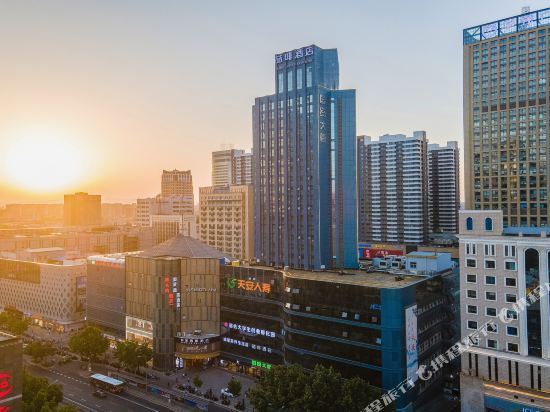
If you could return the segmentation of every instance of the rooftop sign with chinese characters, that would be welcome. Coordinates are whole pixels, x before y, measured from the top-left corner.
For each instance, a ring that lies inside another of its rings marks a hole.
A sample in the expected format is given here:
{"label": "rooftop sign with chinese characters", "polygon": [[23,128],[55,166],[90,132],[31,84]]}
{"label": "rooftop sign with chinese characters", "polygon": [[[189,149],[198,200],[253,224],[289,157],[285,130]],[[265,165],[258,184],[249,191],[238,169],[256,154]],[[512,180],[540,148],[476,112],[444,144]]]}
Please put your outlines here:
{"label": "rooftop sign with chinese characters", "polygon": [[314,46],[309,46],[301,48],[275,55],[275,61],[277,64],[281,63],[285,61],[289,61],[313,55],[314,53]]}
{"label": "rooftop sign with chinese characters", "polygon": [[227,288],[232,289],[242,289],[248,291],[255,291],[268,294],[271,292],[271,285],[268,283],[263,283],[240,279],[232,278],[227,278]]}

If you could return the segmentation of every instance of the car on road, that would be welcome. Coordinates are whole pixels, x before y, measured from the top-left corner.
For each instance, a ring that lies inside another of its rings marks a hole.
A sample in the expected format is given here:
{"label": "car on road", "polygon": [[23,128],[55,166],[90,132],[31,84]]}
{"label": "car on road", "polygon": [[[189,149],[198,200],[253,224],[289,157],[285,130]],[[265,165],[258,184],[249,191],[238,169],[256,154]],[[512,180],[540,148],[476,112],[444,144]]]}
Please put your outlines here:
{"label": "car on road", "polygon": [[106,398],[107,396],[107,395],[103,390],[99,389],[93,392],[93,396],[100,398]]}
{"label": "car on road", "polygon": [[146,377],[149,379],[154,380],[159,380],[159,377],[157,375],[150,373],[146,373]]}
{"label": "car on road", "polygon": [[221,395],[222,395],[232,398],[235,396],[227,389],[229,388],[224,388],[220,390]]}

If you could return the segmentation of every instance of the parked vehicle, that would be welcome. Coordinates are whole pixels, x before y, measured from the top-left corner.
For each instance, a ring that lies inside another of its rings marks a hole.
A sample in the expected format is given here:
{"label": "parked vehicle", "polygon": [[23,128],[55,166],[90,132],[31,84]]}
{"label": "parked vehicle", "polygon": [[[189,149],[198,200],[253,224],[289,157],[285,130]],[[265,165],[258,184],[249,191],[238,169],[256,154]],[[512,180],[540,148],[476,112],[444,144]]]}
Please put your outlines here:
{"label": "parked vehicle", "polygon": [[221,395],[222,395],[232,398],[235,396],[227,389],[229,388],[224,388],[220,390]]}

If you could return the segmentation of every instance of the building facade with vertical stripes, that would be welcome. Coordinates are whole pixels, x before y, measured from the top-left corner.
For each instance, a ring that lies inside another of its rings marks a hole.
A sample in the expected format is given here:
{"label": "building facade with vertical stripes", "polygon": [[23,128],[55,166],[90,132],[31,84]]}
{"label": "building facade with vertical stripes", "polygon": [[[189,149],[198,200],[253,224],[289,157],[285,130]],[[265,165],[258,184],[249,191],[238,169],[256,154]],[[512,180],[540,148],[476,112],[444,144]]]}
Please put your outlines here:
{"label": "building facade with vertical stripes", "polygon": [[257,98],[253,107],[253,161],[255,216],[255,255],[263,264],[310,269],[335,268],[352,268],[357,266],[356,244],[357,240],[355,90],[339,90],[339,70],[337,50],[320,48],[314,45],[275,55],[275,94]]}

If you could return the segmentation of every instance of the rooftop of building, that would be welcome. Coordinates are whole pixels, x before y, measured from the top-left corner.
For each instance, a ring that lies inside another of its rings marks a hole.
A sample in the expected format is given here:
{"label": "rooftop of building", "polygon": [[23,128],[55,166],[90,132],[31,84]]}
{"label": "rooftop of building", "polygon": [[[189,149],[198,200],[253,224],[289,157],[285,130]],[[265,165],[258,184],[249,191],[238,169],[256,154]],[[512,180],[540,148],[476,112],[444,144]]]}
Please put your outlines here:
{"label": "rooftop of building", "polygon": [[125,264],[125,256],[139,255],[143,251],[134,251],[132,252],[123,252],[110,254],[89,256],[87,259],[88,262],[94,264],[93,262],[98,262],[96,261],[108,263]]}
{"label": "rooftop of building", "polygon": [[26,252],[31,253],[44,253],[48,252],[65,251],[65,249],[61,247],[49,247],[45,248],[33,248],[25,249]]}
{"label": "rooftop of building", "polygon": [[226,255],[210,246],[198,240],[191,237],[180,234],[162,243],[145,250],[139,255],[142,257],[162,257],[185,258],[214,258],[219,259],[226,258]]}
{"label": "rooftop of building", "polygon": [[540,27],[550,25],[550,8],[535,11],[525,10],[521,14],[495,21],[467,28],[463,30],[463,43],[466,45],[486,40],[488,40]]}
{"label": "rooftop of building", "polygon": [[536,227],[514,226],[510,226],[512,227],[507,227],[503,229],[503,236],[521,236],[542,237],[547,237],[550,233],[550,227],[546,228],[547,227]]}
{"label": "rooftop of building", "polygon": [[345,270],[341,272],[333,271],[309,271],[305,270],[289,269],[286,273],[289,277],[294,278],[333,283],[345,284],[386,289],[394,289],[401,288],[425,281],[428,277],[409,274],[395,274],[379,271],[371,272],[367,272],[359,270]]}

